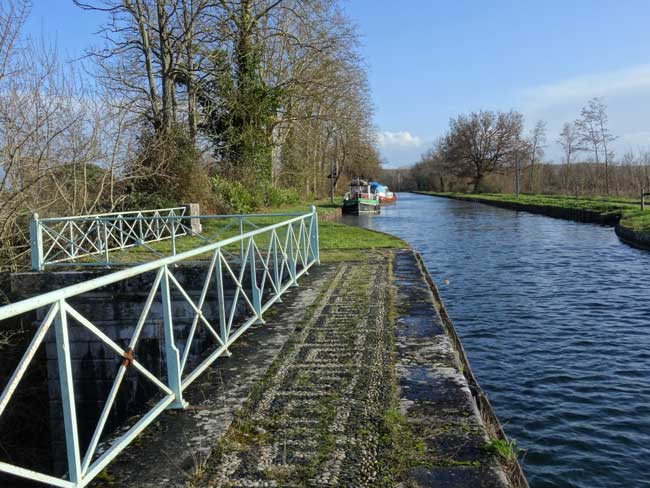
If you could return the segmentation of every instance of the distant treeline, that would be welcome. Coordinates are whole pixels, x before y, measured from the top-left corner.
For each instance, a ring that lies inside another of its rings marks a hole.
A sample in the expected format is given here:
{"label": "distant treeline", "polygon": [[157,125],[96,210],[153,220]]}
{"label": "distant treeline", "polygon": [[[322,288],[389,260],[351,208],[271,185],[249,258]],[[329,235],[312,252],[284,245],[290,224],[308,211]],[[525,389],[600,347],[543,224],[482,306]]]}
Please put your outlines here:
{"label": "distant treeline", "polygon": [[589,100],[576,121],[564,124],[556,143],[562,150],[563,160],[551,163],[544,160],[545,150],[548,146],[545,121],[538,121],[529,133],[524,133],[524,118],[517,111],[501,112],[479,111],[451,119],[448,132],[435,143],[413,167],[384,171],[384,179],[396,189],[413,190],[514,193],[518,166],[520,191],[528,193],[550,193],[578,195],[601,195],[638,196],[642,188],[650,189],[650,151],[629,152],[619,157],[610,149],[616,137],[609,131],[605,102],[600,97]]}
{"label": "distant treeline", "polygon": [[152,208],[197,201],[208,211],[246,212],[263,205],[276,205],[324,195],[328,190],[330,172],[340,187],[350,176],[374,176],[379,168],[368,85],[357,32],[336,0],[73,0],[81,11],[96,11],[105,17],[94,46],[89,46],[83,61],[62,62],[51,39],[33,40],[22,33],[31,8],[29,0],[0,0],[0,270],[15,269],[27,261],[27,222],[33,211],[43,215],[75,215],[129,208]]}
{"label": "distant treeline", "polygon": [[[570,167],[557,163],[542,163],[536,165],[534,174],[536,178],[533,185],[530,176],[530,167],[523,166],[520,175],[520,188],[522,193],[539,194],[559,194],[583,196],[599,196],[606,195],[605,186],[605,165],[592,163],[574,163]],[[473,192],[473,184],[469,178],[460,178],[421,164],[412,167],[384,170],[382,178],[392,189],[407,191]],[[639,197],[641,189],[650,190],[650,153],[641,153],[640,155],[619,160],[613,160],[609,169],[610,196]],[[511,167],[501,172],[487,175],[481,183],[478,191],[482,193],[515,193],[515,170]]]}

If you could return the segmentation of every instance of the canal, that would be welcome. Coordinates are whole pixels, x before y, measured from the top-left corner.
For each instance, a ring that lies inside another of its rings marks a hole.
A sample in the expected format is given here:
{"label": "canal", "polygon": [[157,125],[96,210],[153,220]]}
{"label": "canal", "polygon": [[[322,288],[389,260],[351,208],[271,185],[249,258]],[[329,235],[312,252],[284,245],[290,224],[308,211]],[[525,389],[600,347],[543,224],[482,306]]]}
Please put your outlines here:
{"label": "canal", "polygon": [[464,345],[477,378],[488,395],[507,434],[525,451],[522,464],[532,487],[577,487],[650,486],[650,252],[640,251],[620,243],[612,228],[573,222],[467,202],[410,194],[400,194],[398,205],[383,209],[380,216],[344,217],[344,222],[398,235],[421,253],[440,291]]}

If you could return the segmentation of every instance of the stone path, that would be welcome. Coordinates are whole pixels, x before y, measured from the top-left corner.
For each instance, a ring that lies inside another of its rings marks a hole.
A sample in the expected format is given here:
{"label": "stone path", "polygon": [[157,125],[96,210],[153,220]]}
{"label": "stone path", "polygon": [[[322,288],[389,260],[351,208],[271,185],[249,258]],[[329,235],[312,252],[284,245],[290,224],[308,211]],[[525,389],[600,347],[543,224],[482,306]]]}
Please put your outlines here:
{"label": "stone path", "polygon": [[188,479],[195,476],[229,427],[235,414],[248,398],[255,384],[261,380],[293,332],[295,325],[303,321],[319,297],[322,289],[330,283],[338,268],[334,265],[325,264],[311,270],[309,274],[302,277],[298,288],[291,288],[283,297],[283,302],[272,307],[265,315],[266,324],[253,326],[237,341],[231,347],[232,357],[223,356],[185,391],[184,395],[191,405],[184,411],[167,411],[151,426],[142,433],[108,468],[105,473],[90,485],[95,488],[131,486],[137,488],[184,487]]}
{"label": "stone path", "polygon": [[342,264],[309,318],[294,334],[257,391],[237,418],[222,443],[219,455],[210,460],[206,475],[196,486],[377,486],[385,467],[380,466],[379,451],[382,417],[390,402],[391,363],[390,328],[386,327],[389,289],[388,257],[379,257],[371,263]]}
{"label": "stone path", "polygon": [[373,254],[363,261],[342,263],[317,302],[309,319],[299,326],[235,420],[193,487],[273,487],[324,486],[368,487],[385,486],[506,487],[508,483],[497,461],[483,449],[488,437],[431,292],[411,251]]}
{"label": "stone path", "polygon": [[233,357],[218,362],[189,401],[199,408],[161,418],[161,425],[172,424],[148,435],[142,448],[130,448],[120,462],[110,468],[113,486],[257,487],[341,486],[346,487],[418,486],[499,488],[510,486],[498,461],[483,448],[490,438],[474,401],[477,385],[469,387],[457,352],[451,344],[449,326],[440,318],[439,307],[411,251],[368,252],[363,258],[321,265],[287,296],[277,315],[246,334],[233,350]]}

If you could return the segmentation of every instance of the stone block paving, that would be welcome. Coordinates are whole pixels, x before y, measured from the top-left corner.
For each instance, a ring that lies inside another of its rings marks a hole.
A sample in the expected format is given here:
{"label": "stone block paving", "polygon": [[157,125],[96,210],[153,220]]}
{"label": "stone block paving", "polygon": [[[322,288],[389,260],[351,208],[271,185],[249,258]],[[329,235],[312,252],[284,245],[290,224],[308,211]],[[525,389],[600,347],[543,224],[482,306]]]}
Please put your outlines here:
{"label": "stone block paving", "polygon": [[257,389],[236,418],[200,477],[194,480],[194,486],[231,487],[347,486],[354,487],[396,486],[479,487],[501,487],[509,485],[498,462],[482,449],[488,438],[471,393],[435,305],[433,296],[411,251],[394,253],[373,253],[363,262],[340,264],[337,272],[322,294],[309,319],[296,330]]}
{"label": "stone block paving", "polygon": [[222,443],[220,454],[210,460],[206,475],[196,486],[376,486],[381,474],[378,453],[379,440],[377,424],[388,404],[391,377],[388,370],[391,366],[390,329],[386,327],[388,300],[388,257],[381,257],[372,263],[342,264],[327,288],[310,318],[292,337],[264,380],[261,388],[239,415]]}

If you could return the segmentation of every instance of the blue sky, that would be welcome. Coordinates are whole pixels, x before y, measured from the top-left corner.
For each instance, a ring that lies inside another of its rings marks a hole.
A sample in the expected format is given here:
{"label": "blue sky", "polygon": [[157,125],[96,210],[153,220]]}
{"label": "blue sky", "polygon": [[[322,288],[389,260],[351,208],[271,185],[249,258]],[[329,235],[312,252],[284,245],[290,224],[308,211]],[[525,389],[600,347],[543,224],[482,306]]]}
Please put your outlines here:
{"label": "blue sky", "polygon": [[[650,0],[644,0],[483,0],[344,0],[344,7],[361,32],[376,114],[375,119],[382,154],[392,167],[414,163],[435,138],[443,134],[450,118],[460,113],[481,109],[504,110],[517,109],[523,112],[530,128],[539,117],[547,120],[549,131],[548,158],[558,155],[554,142],[563,122],[574,120],[589,97],[602,95],[608,103],[611,129],[619,138],[615,147],[618,152],[650,148]],[[34,8],[28,24],[29,31],[55,37],[62,51],[72,57],[81,54],[85,46],[94,41],[93,35],[102,19],[101,14],[79,11],[70,0],[34,0]]]}

